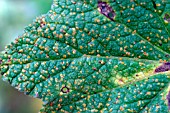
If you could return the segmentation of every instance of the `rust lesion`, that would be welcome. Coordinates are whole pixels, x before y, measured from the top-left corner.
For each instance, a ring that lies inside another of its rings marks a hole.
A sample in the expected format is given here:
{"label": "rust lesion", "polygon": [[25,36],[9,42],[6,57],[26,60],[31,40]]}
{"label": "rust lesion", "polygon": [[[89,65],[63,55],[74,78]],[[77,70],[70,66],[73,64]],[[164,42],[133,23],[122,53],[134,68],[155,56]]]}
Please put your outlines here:
{"label": "rust lesion", "polygon": [[65,86],[61,88],[61,92],[64,93],[69,93],[70,91],[70,90],[65,84]]}
{"label": "rust lesion", "polygon": [[166,62],[168,63],[164,63],[160,66],[155,69],[155,73],[163,72],[168,71],[170,71],[170,62]]}

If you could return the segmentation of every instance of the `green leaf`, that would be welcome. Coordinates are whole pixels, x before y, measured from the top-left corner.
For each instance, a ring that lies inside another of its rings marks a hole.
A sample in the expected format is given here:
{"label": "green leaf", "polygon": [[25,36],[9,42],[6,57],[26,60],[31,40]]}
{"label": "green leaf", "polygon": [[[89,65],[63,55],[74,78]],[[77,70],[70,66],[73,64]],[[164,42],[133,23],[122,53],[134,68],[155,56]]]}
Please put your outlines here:
{"label": "green leaf", "polygon": [[142,113],[151,112],[168,113],[168,107],[170,87],[170,43],[169,16],[170,2],[161,0],[55,0],[50,11],[46,14],[36,18],[32,24],[25,28],[25,33],[19,37],[10,45],[6,47],[5,52],[1,57],[1,72],[4,80],[9,82],[14,87],[20,91],[33,97],[42,99],[44,103],[41,113],[52,112],[61,112],[65,113],[69,112],[73,113],[82,112],[91,113],[89,112],[114,113],[118,112],[123,113]]}

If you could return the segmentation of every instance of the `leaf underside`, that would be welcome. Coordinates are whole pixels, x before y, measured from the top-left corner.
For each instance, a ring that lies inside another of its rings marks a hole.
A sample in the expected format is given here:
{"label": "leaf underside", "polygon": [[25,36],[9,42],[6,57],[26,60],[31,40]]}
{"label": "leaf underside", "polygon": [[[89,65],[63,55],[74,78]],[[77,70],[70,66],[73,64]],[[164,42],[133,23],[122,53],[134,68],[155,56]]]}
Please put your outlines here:
{"label": "leaf underside", "polygon": [[131,112],[136,113],[153,113],[157,112],[162,113],[168,113],[168,107],[170,103],[170,99],[169,95],[170,89],[170,43],[170,0],[161,0],[54,0],[51,10],[48,13],[36,18],[33,23],[26,27],[23,35],[18,37],[14,42],[7,46],[3,55],[0,55],[0,69],[3,79],[22,92],[33,97],[42,99],[44,103],[43,107],[39,112],[46,113],[56,112],[67,113],[75,113],[79,112],[86,113],[96,112],[105,113],[127,113]]}

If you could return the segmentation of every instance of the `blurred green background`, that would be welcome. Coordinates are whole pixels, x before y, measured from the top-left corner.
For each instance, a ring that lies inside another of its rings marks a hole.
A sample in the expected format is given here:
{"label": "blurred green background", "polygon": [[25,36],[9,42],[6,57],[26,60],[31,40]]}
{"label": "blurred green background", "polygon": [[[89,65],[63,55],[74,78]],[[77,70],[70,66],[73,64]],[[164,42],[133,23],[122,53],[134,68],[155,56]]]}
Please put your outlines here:
{"label": "blurred green background", "polygon": [[[23,32],[25,27],[30,23],[32,23],[32,20],[38,16],[45,13],[50,9],[52,2],[52,0],[0,0],[0,51],[4,51],[5,45],[10,44],[17,36],[22,35]],[[0,77],[0,113],[37,113],[41,107],[41,100],[32,98],[32,97],[27,96],[22,93],[19,92],[8,84],[8,83],[3,82]]]}

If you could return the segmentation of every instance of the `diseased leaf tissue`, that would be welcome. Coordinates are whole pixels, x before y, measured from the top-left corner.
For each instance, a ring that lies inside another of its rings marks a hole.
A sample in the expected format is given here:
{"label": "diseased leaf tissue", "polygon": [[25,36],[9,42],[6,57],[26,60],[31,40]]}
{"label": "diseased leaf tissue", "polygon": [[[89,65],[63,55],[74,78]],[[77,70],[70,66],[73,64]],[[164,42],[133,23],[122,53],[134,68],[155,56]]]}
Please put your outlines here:
{"label": "diseased leaf tissue", "polygon": [[0,56],[1,70],[1,74],[4,80],[8,82],[14,87],[20,91],[33,97],[42,99],[44,103],[43,107],[39,112],[46,113],[96,113],[157,113],[168,113],[170,108],[170,22],[170,0],[54,0],[51,10],[46,14],[36,18],[29,26],[25,28],[25,33],[17,38],[14,42],[7,46],[4,54]]}

